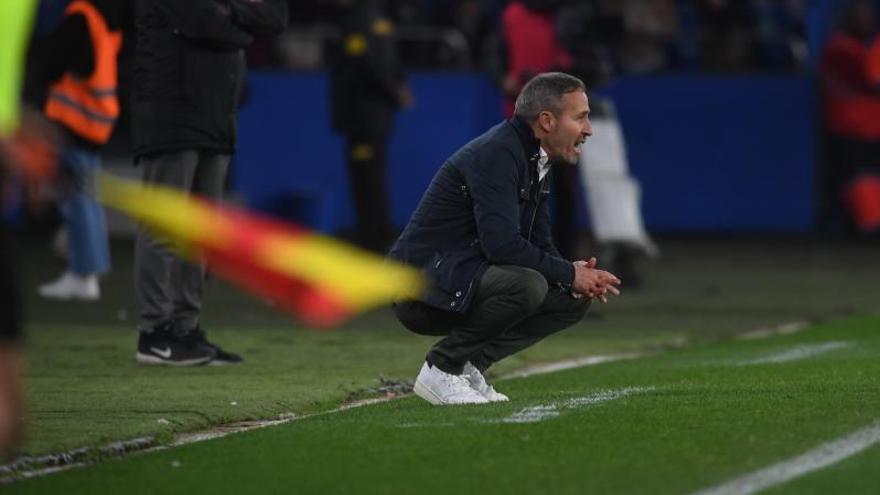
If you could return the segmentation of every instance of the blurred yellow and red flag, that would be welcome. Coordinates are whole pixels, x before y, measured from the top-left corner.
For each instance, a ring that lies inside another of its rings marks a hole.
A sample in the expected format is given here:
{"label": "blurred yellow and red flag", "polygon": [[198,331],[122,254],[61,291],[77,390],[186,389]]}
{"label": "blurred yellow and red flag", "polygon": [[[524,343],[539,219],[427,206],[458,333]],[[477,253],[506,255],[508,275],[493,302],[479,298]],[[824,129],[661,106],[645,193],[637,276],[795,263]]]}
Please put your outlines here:
{"label": "blurred yellow and red flag", "polygon": [[146,226],[157,235],[170,241],[184,257],[194,260],[204,259],[212,272],[248,291],[268,299],[312,325],[326,328],[340,323],[352,315],[397,299],[418,297],[426,285],[419,271],[405,265],[394,263],[331,238],[288,224],[184,194],[174,189],[131,182],[103,174],[101,188],[101,200],[108,206],[127,214]]}

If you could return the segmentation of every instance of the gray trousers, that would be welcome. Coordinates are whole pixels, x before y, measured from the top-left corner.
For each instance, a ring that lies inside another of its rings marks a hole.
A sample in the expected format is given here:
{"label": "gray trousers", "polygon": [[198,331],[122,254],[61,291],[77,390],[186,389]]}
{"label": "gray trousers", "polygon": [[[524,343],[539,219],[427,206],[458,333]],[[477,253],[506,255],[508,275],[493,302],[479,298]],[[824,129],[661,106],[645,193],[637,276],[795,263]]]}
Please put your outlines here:
{"label": "gray trousers", "polygon": [[397,317],[409,330],[420,334],[445,336],[427,353],[426,362],[448,373],[460,374],[465,363],[469,361],[483,372],[494,363],[526,348],[554,333],[571,326],[582,319],[591,303],[589,299],[574,299],[567,293],[555,288],[549,288],[546,279],[538,271],[520,266],[494,265],[488,268],[481,279],[472,305],[466,313],[460,314],[438,309],[417,301],[399,302],[393,306]]}
{"label": "gray trousers", "polygon": [[[158,327],[171,324],[175,333],[184,334],[198,326],[202,303],[202,293],[205,276],[204,262],[190,263],[180,258],[171,250],[167,240],[154,236],[142,226],[139,225],[135,244],[134,279],[136,297],[140,312],[138,331],[149,332]],[[141,161],[144,183],[168,186],[215,200],[221,200],[230,156],[208,151],[185,150],[160,154]]]}

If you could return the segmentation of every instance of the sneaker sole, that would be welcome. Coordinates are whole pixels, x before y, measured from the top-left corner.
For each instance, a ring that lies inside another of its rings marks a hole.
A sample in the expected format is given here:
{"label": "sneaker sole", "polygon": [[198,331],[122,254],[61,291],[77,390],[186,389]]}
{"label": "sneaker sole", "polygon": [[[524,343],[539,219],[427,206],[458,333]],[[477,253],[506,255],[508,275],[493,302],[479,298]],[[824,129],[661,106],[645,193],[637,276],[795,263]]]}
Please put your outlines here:
{"label": "sneaker sole", "polygon": [[421,382],[417,380],[414,385],[413,390],[416,395],[422,398],[430,403],[434,405],[443,405],[445,404],[439,396],[438,396]]}
{"label": "sneaker sole", "polygon": [[509,397],[505,396],[499,397],[494,397],[494,398],[487,395],[483,396],[490,402],[507,402],[509,401]]}
{"label": "sneaker sole", "polygon": [[235,366],[242,365],[244,361],[231,361],[215,359],[211,359],[207,364],[209,366]]}
{"label": "sneaker sole", "polygon": [[478,396],[484,399],[483,401],[461,402],[449,402],[445,401],[421,382],[417,380],[413,388],[414,393],[425,400],[434,405],[469,405],[490,403],[489,400],[481,396]]}
{"label": "sneaker sole", "polygon": [[144,354],[139,352],[136,355],[136,361],[141,364],[160,365],[178,366],[182,367],[203,365],[207,363],[212,359],[211,357],[199,358],[187,360],[179,360],[175,361],[148,354]]}

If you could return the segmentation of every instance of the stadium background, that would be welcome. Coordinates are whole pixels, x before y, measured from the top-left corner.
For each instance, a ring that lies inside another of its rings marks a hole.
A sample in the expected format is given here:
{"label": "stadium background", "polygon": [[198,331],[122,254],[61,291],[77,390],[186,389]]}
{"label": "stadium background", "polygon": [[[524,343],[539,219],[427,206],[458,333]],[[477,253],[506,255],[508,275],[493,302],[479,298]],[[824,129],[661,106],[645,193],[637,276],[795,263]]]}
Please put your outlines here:
{"label": "stadium background", "polygon": [[[844,1],[805,0],[796,36],[807,48],[803,58],[778,65],[710,71],[684,64],[647,74],[622,74],[594,92],[614,98],[626,137],[631,173],[642,183],[644,222],[661,247],[662,257],[645,265],[645,286],[593,311],[582,324],[503,364],[498,375],[536,364],[597,354],[666,351],[727,341],[742,332],[805,327],[877,311],[876,278],[880,270],[875,239],[853,236],[829,209],[822,183],[824,156],[817,61]],[[114,221],[113,270],[104,280],[104,296],[99,303],[74,305],[40,301],[33,289],[64,265],[50,252],[49,235],[58,222],[53,212],[19,212],[27,317],[29,433],[23,453],[36,456],[71,452],[87,446],[86,458],[103,459],[96,449],[112,441],[149,438],[153,445],[170,443],[176,435],[234,422],[327,411],[353,399],[382,397],[405,391],[430,342],[402,330],[389,311],[373,311],[330,333],[315,333],[264,303],[214,280],[208,288],[204,320],[223,343],[244,351],[249,363],[240,369],[153,370],[133,365],[135,311],[132,292],[130,223]],[[327,75],[318,56],[283,58],[286,43],[308,55],[329,38],[321,2],[292,2],[293,25],[272,57],[253,53],[246,98],[239,114],[240,144],[229,187],[242,203],[336,234],[345,232],[352,224],[341,139],[330,131]],[[416,105],[400,113],[391,146],[389,172],[395,225],[402,226],[434,171],[451,151],[502,118],[498,73],[480,54],[463,57],[407,58]],[[811,389],[815,377],[837,377],[842,381],[816,387],[815,403],[796,403],[792,409],[816,411],[828,432],[799,440],[798,449],[848,431],[874,417],[876,381],[868,358],[873,344],[865,344],[860,359],[842,364],[861,380],[825,372],[826,360],[790,371],[797,390]],[[768,429],[786,431],[789,418],[761,399],[786,395],[770,370],[749,382],[753,389],[721,389],[722,405],[742,417],[764,417],[779,423]],[[124,487],[135,478],[130,474],[113,478],[99,473],[87,484],[91,470],[70,477],[44,478],[49,489],[23,483],[14,487],[22,492],[107,491],[110,478]],[[225,489],[272,489],[270,473],[216,444],[209,449],[219,458],[232,458],[247,472]],[[123,115],[108,154],[109,170],[136,178],[129,151],[127,116]],[[314,466],[306,459],[296,465],[298,481],[327,473],[327,483],[367,480],[333,465]],[[774,453],[790,444],[767,435],[768,442],[728,451],[727,474],[745,469],[734,462],[754,452]],[[633,449],[633,465],[673,461],[681,454],[674,448],[658,453]],[[432,420],[429,412],[406,400],[375,413],[393,419],[400,410]],[[47,32],[63,0],[47,0],[37,35]],[[639,487],[658,486],[656,478],[633,478],[628,490],[610,483],[604,491],[639,492]],[[726,403],[731,392],[756,396],[752,409]],[[847,479],[877,488],[870,465]],[[615,383],[614,370],[579,376],[577,386],[592,386],[598,374]],[[387,478],[397,477],[405,459],[388,456]],[[848,324],[869,336],[876,316]],[[159,479],[168,473],[141,467],[136,479]],[[223,484],[223,467],[198,474]],[[128,46],[122,64],[123,100],[130,54]],[[277,448],[279,460],[298,443],[291,441]],[[578,210],[580,228],[588,233],[587,213]],[[620,424],[649,424],[637,416]],[[701,413],[683,420],[700,426]],[[499,8],[504,2],[464,2],[484,5]],[[420,481],[400,476],[404,488]],[[689,480],[694,468],[675,478]],[[848,339],[832,330],[829,339]],[[384,445],[382,435],[367,445]],[[846,401],[846,415],[835,410]],[[399,2],[442,5],[447,2]],[[536,386],[536,396],[550,389]],[[573,492],[585,485],[566,485]]]}

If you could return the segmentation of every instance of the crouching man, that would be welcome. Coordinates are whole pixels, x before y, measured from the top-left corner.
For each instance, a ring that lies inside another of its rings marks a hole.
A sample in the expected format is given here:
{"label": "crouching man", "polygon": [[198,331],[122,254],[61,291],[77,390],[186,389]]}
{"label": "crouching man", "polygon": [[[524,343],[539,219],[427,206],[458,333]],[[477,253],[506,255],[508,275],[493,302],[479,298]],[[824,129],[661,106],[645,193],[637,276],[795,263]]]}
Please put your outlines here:
{"label": "crouching man", "polygon": [[597,269],[595,259],[574,262],[563,259],[552,243],[547,200],[551,165],[574,165],[580,157],[580,146],[592,132],[589,105],[583,81],[563,73],[544,73],[529,81],[517,98],[514,117],[491,128],[451,156],[437,172],[407,226],[389,253],[390,258],[423,268],[432,285],[421,300],[398,301],[393,307],[399,320],[414,333],[443,336],[430,350],[415,383],[415,393],[433,404],[475,404],[509,400],[486,382],[482,374],[495,363],[582,319],[593,298],[605,302],[607,294],[618,295],[619,279],[609,272]]}

